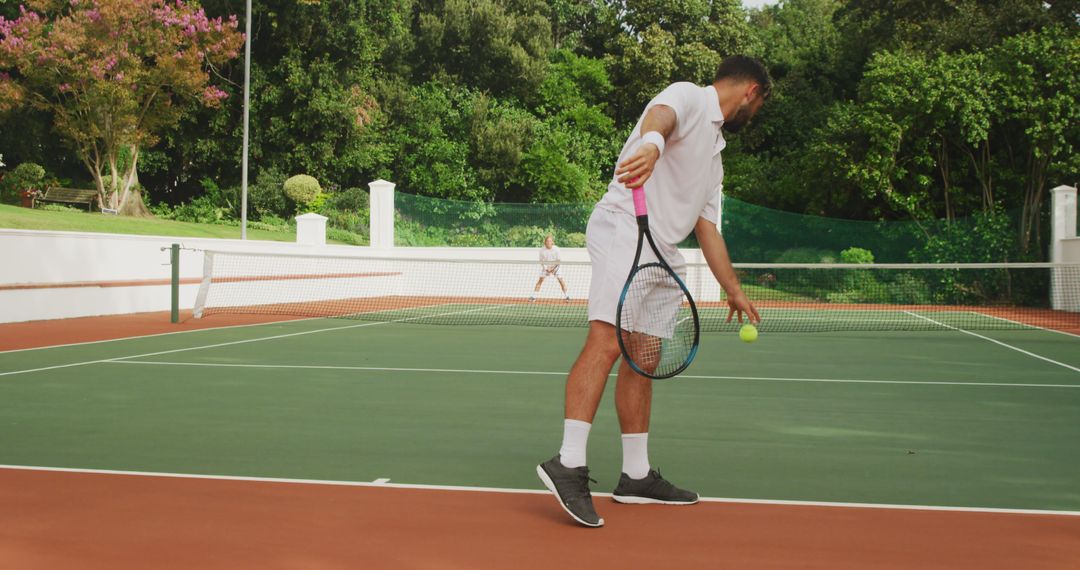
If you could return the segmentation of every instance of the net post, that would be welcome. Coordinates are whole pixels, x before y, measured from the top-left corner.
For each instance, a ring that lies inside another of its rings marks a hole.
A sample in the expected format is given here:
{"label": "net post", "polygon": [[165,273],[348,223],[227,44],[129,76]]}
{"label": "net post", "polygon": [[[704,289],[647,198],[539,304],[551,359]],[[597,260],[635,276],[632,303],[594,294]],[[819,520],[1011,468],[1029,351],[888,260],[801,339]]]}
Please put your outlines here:
{"label": "net post", "polygon": [[206,301],[212,281],[214,262],[214,252],[209,251],[205,251],[203,262],[203,274],[192,311],[193,318],[197,319],[202,318],[206,304]]}
{"label": "net post", "polygon": [[369,183],[370,195],[370,247],[382,249],[394,247],[394,195],[395,183],[380,179]]}
{"label": "net post", "polygon": [[180,245],[174,242],[170,248],[171,282],[171,323],[175,324],[179,322],[179,296],[180,274]]}

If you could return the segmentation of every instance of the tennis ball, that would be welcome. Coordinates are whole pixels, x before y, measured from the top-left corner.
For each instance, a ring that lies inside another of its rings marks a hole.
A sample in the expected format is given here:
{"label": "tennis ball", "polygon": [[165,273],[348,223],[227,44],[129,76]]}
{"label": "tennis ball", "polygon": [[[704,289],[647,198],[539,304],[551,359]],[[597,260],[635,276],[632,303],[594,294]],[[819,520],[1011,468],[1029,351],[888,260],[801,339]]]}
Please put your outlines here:
{"label": "tennis ball", "polygon": [[740,339],[744,342],[750,343],[755,341],[758,337],[758,332],[755,326],[751,324],[745,324],[740,328],[739,335]]}

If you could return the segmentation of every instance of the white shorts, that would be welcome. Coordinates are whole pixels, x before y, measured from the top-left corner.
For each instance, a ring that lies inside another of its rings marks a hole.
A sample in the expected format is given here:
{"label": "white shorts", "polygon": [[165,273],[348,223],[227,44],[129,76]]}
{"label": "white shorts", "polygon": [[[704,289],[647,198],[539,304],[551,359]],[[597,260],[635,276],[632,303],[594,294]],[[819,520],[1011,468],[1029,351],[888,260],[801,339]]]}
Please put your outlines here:
{"label": "white shorts", "polygon": [[561,265],[557,265],[552,269],[549,270],[547,266],[541,265],[539,272],[539,278],[541,279],[553,276],[557,278],[561,278]]}
{"label": "white shorts", "polygon": [[[592,266],[588,308],[588,319],[615,324],[619,299],[633,263],[637,245],[638,230],[636,218],[630,214],[598,207],[593,212],[589,220],[586,233],[586,243]],[[676,247],[657,243],[666,261],[682,279],[686,279],[686,267],[684,259]],[[673,310],[677,311],[682,293],[680,289],[676,291],[657,291],[656,294],[664,296],[675,295],[672,299]],[[639,263],[657,261],[656,257],[646,242]],[[664,336],[664,330],[651,331],[658,336]],[[666,325],[659,329],[668,329]]]}

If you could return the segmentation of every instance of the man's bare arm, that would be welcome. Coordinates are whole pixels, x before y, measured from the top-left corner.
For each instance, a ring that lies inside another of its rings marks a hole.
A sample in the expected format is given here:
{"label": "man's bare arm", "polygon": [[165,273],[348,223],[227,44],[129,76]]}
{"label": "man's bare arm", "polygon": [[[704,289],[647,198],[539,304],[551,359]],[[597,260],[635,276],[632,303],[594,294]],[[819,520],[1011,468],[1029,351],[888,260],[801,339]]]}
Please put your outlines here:
{"label": "man's bare arm", "polygon": [[[619,165],[615,173],[619,181],[628,187],[635,188],[644,184],[646,180],[650,177],[656,162],[660,156],[660,149],[652,144],[642,144],[633,155]],[[675,110],[665,105],[656,105],[649,110],[642,123],[641,130],[642,135],[651,132],[658,132],[666,141],[674,131],[677,125],[677,116]]]}
{"label": "man's bare arm", "polygon": [[699,218],[695,226],[695,234],[704,256],[712,273],[726,293],[730,310],[728,320],[737,312],[741,323],[744,313],[755,323],[760,321],[760,317],[756,309],[741,289],[737,275],[732,264],[723,238],[718,231],[714,223],[704,218]]}

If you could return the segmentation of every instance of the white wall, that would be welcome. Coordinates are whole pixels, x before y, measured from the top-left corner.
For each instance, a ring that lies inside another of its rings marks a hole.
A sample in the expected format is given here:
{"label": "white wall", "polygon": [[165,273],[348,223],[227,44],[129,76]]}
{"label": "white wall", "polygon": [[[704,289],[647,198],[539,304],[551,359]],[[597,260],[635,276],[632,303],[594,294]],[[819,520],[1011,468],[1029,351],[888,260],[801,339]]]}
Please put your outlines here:
{"label": "white wall", "polygon": [[[349,246],[327,246],[316,248],[286,243],[232,240],[0,229],[0,287],[16,285],[48,285],[135,280],[168,280],[171,276],[168,247],[173,243],[180,243],[185,247],[245,251],[289,251],[351,252],[357,249]],[[170,309],[170,288],[165,284],[150,286],[89,286],[56,288],[0,289],[0,322],[10,322],[166,310]],[[196,278],[202,275],[202,251],[181,250],[181,278]],[[197,285],[181,286],[181,307],[190,308],[193,304]]]}
{"label": "white wall", "polygon": [[[523,266],[508,266],[506,275],[486,286],[462,283],[459,290],[443,290],[444,294],[482,295],[491,293],[490,286],[506,286],[511,276],[524,278],[526,294],[535,281],[537,248],[453,248],[449,247],[376,249],[353,246],[300,246],[292,243],[46,231],[0,229],[0,323],[168,310],[170,306],[170,287],[166,284],[171,275],[168,247],[173,243],[183,244],[181,259],[181,279],[196,279],[202,277],[203,257],[202,249],[245,252],[294,253],[416,259],[424,258],[514,260],[528,262]],[[699,299],[719,298],[719,288],[705,269],[691,267],[687,285]],[[589,272],[568,265],[566,270],[572,298],[587,298]],[[193,282],[180,287],[180,307],[188,310],[193,306],[198,285]],[[561,248],[562,257],[568,264],[588,262],[585,248]],[[107,281],[164,280],[162,285],[107,286]],[[699,250],[682,250],[690,264],[703,262]],[[13,289],[2,287],[18,285],[80,285],[84,286]],[[545,294],[558,295],[554,282],[544,286]],[[443,278],[432,274],[429,283],[438,283]]]}

